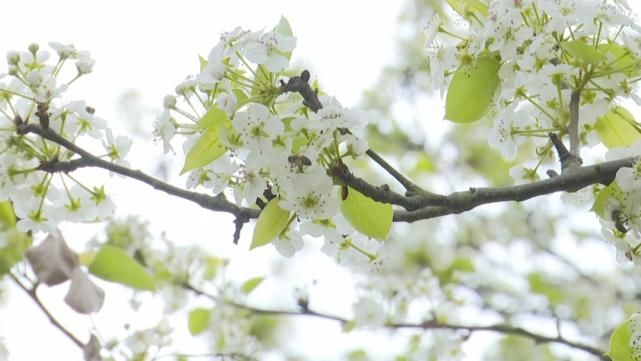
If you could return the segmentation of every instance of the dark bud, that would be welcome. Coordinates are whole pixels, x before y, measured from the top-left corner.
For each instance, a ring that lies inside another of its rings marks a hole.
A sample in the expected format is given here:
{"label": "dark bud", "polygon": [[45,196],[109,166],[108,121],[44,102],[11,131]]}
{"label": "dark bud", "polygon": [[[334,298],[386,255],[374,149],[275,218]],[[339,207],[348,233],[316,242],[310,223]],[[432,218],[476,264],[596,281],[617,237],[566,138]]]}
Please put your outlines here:
{"label": "dark bud", "polygon": [[344,202],[346,200],[349,194],[349,190],[347,186],[345,185],[344,184],[341,188],[341,198]]}
{"label": "dark bud", "polygon": [[38,117],[40,124],[41,125],[43,129],[48,129],[50,122],[50,118],[49,120],[50,115],[48,112],[48,104],[46,103],[38,103],[37,108],[36,116]]}
{"label": "dark bud", "polygon": [[89,114],[94,115],[95,111],[96,110],[92,107],[88,106],[87,105],[85,109]]}
{"label": "dark bud", "polygon": [[301,80],[305,82],[308,82],[310,79],[310,74],[308,70],[303,70],[300,76]]}

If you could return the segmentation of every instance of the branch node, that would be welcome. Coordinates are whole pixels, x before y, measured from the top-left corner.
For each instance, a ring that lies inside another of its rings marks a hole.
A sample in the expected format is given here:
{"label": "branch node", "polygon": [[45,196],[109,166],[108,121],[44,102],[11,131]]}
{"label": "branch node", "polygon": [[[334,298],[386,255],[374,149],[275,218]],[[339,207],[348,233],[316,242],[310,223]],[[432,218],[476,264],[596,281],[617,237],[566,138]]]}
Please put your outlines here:
{"label": "branch node", "polygon": [[248,217],[240,215],[237,215],[234,221],[235,227],[235,229],[233,237],[233,244],[238,245],[239,240],[241,231],[245,223],[249,221]]}
{"label": "branch node", "polygon": [[48,104],[46,103],[38,103],[37,106],[37,112],[35,113],[39,120],[39,122],[42,128],[46,130],[49,128],[50,119],[50,115],[48,111]]}
{"label": "branch node", "polygon": [[303,104],[314,112],[316,112],[322,108],[322,104],[318,98],[318,90],[312,90],[312,89],[308,82],[310,79],[310,74],[308,70],[303,70],[300,76],[290,77],[286,83],[282,80],[280,80],[280,88],[282,92],[298,92],[303,98]]}
{"label": "branch node", "polygon": [[582,162],[581,158],[571,153],[565,146],[557,134],[553,133],[549,133],[549,137],[557,152],[558,157],[561,164],[562,173],[569,169],[578,168],[581,166]]}

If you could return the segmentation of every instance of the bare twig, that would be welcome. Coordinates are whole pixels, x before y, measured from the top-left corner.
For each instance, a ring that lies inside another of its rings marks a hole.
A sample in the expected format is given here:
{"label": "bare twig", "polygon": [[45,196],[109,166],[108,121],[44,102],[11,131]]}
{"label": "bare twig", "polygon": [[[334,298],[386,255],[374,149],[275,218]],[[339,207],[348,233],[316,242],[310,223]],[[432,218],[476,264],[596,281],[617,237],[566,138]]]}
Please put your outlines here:
{"label": "bare twig", "polygon": [[579,126],[579,116],[580,94],[580,90],[574,90],[571,95],[570,104],[570,121],[567,128],[568,133],[570,140],[570,153],[580,161],[580,149]]}
{"label": "bare twig", "polygon": [[52,325],[57,328],[75,344],[81,349],[84,350],[85,344],[81,341],[68,330],[57,320],[53,316],[40,300],[38,296],[36,291],[37,287],[30,288],[25,285],[13,274],[9,273],[10,278],[30,297],[47,317]]}
{"label": "bare twig", "polygon": [[[604,351],[594,347],[581,343],[568,340],[558,335],[554,337],[541,335],[525,329],[504,324],[499,324],[482,326],[470,325],[461,325],[441,322],[433,320],[417,323],[388,323],[384,325],[385,328],[396,329],[448,330],[474,332],[494,332],[519,336],[531,339],[538,343],[556,343],[587,352],[598,357],[602,360],[611,360],[604,355]],[[207,293],[188,284],[184,284],[181,286],[199,295],[208,298],[216,302],[223,302],[234,307],[246,310],[256,314],[279,316],[292,316],[297,317],[301,316],[312,317],[335,321],[344,324],[349,323],[353,321],[343,317],[326,313],[314,311],[308,308],[303,308],[300,310],[286,310],[258,308],[220,299],[219,297]]]}

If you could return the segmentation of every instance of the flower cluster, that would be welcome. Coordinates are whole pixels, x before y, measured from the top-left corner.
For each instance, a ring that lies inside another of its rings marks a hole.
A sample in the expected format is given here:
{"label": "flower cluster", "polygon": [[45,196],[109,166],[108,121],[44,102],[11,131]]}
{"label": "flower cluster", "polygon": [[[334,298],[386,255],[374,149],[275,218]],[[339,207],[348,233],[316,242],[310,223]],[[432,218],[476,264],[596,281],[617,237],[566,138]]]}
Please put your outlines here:
{"label": "flower cluster", "polygon": [[427,29],[430,40],[428,48],[429,69],[436,87],[446,89],[452,72],[461,66],[473,64],[480,57],[489,56],[501,63],[498,72],[500,83],[493,109],[490,113],[495,121],[490,137],[490,144],[501,152],[504,157],[513,158],[521,144],[530,138],[539,146],[546,146],[548,132],[564,132],[570,120],[570,103],[573,93],[580,94],[580,124],[584,141],[593,143],[596,139],[593,133],[596,119],[606,113],[615,97],[634,95],[634,86],[630,78],[636,77],[641,69],[636,60],[639,53],[639,28],[628,15],[628,11],[619,3],[610,4],[606,1],[578,0],[494,0],[486,7],[461,10],[467,21],[464,29],[447,29],[436,14],[430,20]]}
{"label": "flower cluster", "polygon": [[[17,225],[19,230],[53,232],[58,223],[64,220],[79,221],[92,221],[105,218],[112,214],[114,206],[102,187],[90,187],[69,174],[57,174],[41,171],[43,164],[51,164],[78,158],[74,153],[57,144],[30,133],[21,131],[26,125],[39,123],[43,129],[50,129],[74,143],[85,142],[87,137],[102,141],[106,154],[102,157],[118,162],[123,162],[132,142],[123,136],[113,137],[104,120],[94,115],[95,110],[82,101],[65,101],[62,96],[66,89],[79,78],[91,72],[94,62],[87,51],[80,51],[69,45],[50,43],[57,56],[50,62],[50,53],[33,43],[26,52],[11,51],[7,54],[8,72],[0,76],[4,82],[0,82],[0,161],[2,167],[0,174],[0,200],[11,200],[15,211],[20,220]],[[68,69],[70,64],[75,65],[75,70]]]}
{"label": "flower cluster", "polygon": [[[217,194],[230,189],[237,204],[252,206],[278,197],[280,207],[293,215],[287,227],[281,234],[279,250],[290,255],[302,245],[294,220],[305,221],[329,220],[338,213],[338,189],[331,175],[331,169],[342,163],[344,158],[361,156],[368,148],[362,136],[367,120],[365,112],[343,107],[336,99],[318,91],[317,84],[312,84],[321,107],[314,110],[300,93],[287,91],[284,84],[297,73],[286,70],[295,42],[287,21],[283,19],[273,31],[251,32],[238,28],[221,36],[220,41],[211,51],[206,59],[202,58],[200,73],[188,77],[176,87],[176,95],[166,95],[164,102],[165,110],[155,125],[155,135],[163,144],[166,152],[175,150],[173,144],[178,135],[184,136],[183,149],[186,157],[182,173],[189,172],[188,188],[203,187]],[[306,83],[310,78],[301,76]]]}
{"label": "flower cluster", "polygon": [[[635,85],[641,74],[640,48],[641,28],[632,20],[629,7],[622,1],[572,0],[494,0],[486,6],[461,5],[452,7],[465,21],[458,22],[459,26],[442,23],[437,14],[432,16],[426,29],[429,40],[428,53],[429,67],[435,86],[444,90],[452,81],[452,74],[477,66],[479,59],[491,59],[496,65],[497,87],[488,114],[494,120],[488,143],[506,158],[513,159],[521,149],[521,156],[536,149],[533,166],[516,165],[511,171],[512,176],[528,181],[537,180],[541,164],[552,155],[553,148],[548,136],[550,132],[570,136],[571,150],[578,150],[582,144],[593,145],[601,142],[611,149],[608,160],[641,154],[633,143],[641,138],[641,130],[631,113],[616,103],[622,98],[630,98],[640,104]],[[606,239],[612,241],[627,259],[636,260],[641,240],[638,223],[641,218],[637,181],[639,170],[635,167],[621,169],[616,177],[617,191],[608,193],[609,199],[600,213]],[[577,134],[573,141],[571,131]]]}

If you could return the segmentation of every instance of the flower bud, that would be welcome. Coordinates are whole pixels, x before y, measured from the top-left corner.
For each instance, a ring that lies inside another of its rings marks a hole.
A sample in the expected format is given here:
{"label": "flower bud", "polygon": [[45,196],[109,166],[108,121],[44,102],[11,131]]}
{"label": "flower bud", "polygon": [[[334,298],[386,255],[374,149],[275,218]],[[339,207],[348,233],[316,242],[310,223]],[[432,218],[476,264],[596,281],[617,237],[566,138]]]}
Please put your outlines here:
{"label": "flower bud", "polygon": [[33,43],[29,45],[29,48],[28,48],[31,53],[35,55],[37,53],[39,49],[39,45],[35,43]]}
{"label": "flower bud", "polygon": [[20,54],[16,51],[9,51],[7,54],[7,61],[9,65],[16,65],[19,63],[20,59]]}
{"label": "flower bud", "polygon": [[40,86],[43,82],[44,78],[41,72],[37,71],[31,71],[26,77],[27,83],[32,86],[36,87]]}
{"label": "flower bud", "polygon": [[76,63],[76,67],[79,75],[82,75],[87,74],[91,72],[95,62],[94,60],[88,57],[81,57]]}
{"label": "flower bud", "polygon": [[170,109],[175,107],[177,101],[175,96],[171,95],[166,95],[163,99],[163,107],[166,109]]}

